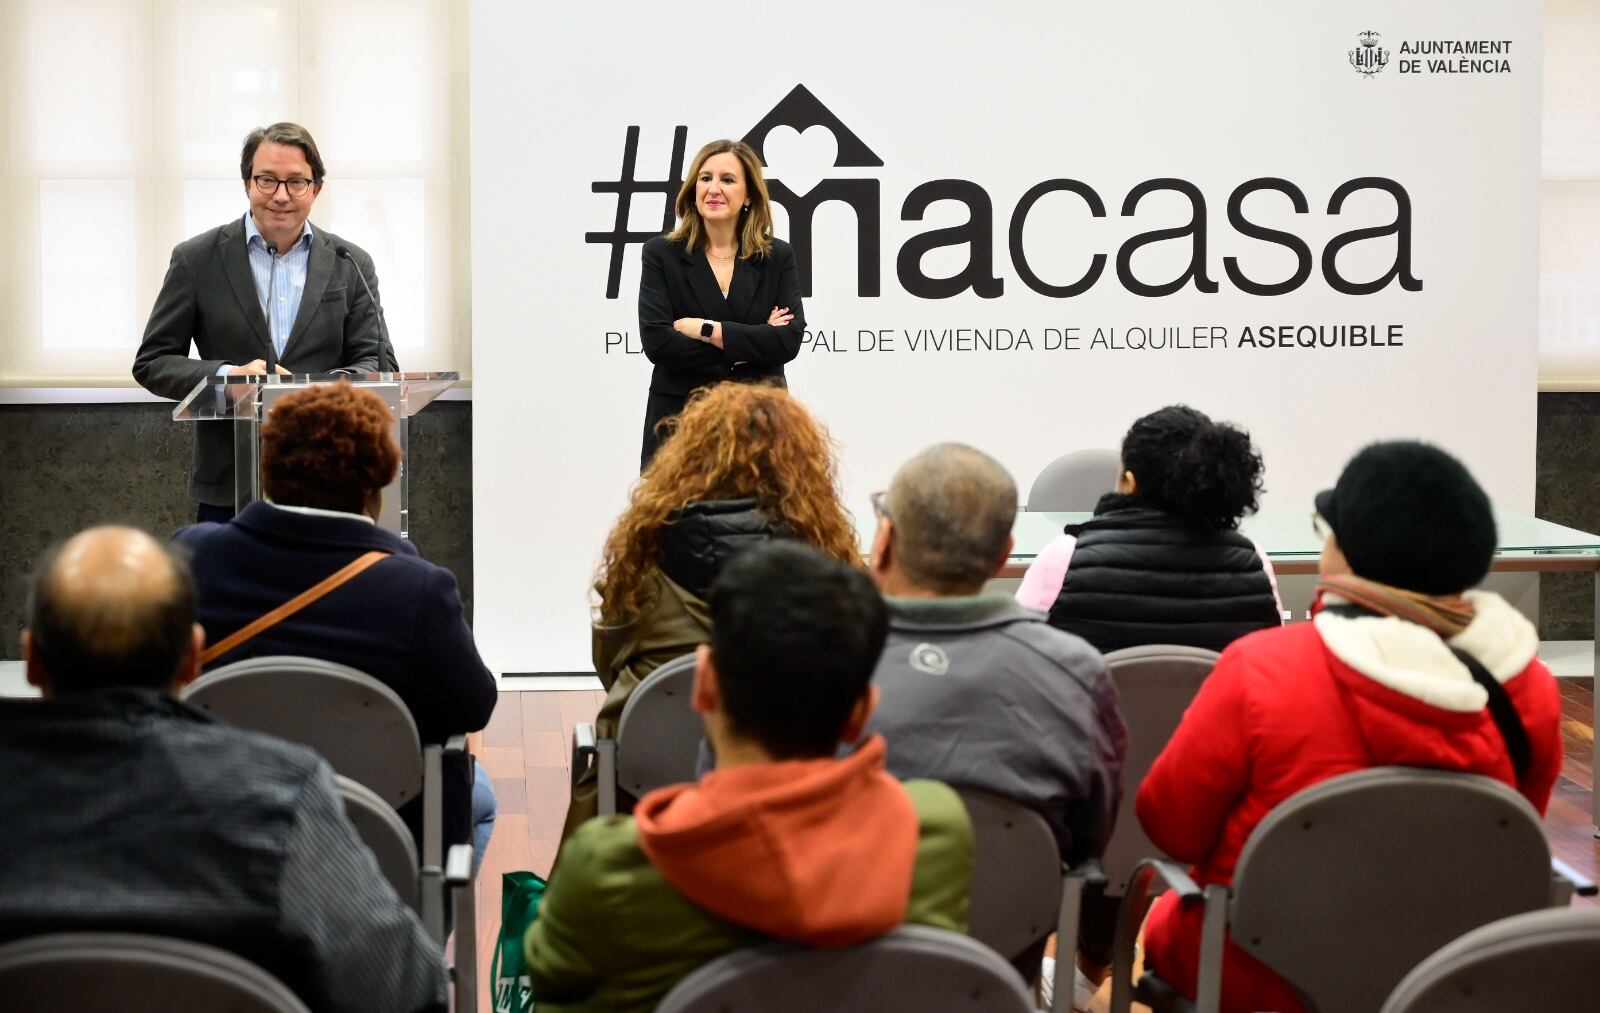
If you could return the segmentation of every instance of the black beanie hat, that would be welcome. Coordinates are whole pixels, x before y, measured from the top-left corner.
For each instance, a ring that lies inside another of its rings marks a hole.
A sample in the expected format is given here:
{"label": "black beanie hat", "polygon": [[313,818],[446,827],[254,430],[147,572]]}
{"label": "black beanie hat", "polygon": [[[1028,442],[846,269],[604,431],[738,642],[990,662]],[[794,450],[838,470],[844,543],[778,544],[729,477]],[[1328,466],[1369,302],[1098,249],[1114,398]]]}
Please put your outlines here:
{"label": "black beanie hat", "polygon": [[1358,576],[1400,588],[1431,595],[1457,594],[1479,583],[1489,570],[1497,539],[1492,509],[1485,493],[1462,464],[1443,450],[1413,440],[1371,444],[1357,454],[1345,467],[1335,487],[1315,496],[1316,511],[1328,522],[1351,569]]}

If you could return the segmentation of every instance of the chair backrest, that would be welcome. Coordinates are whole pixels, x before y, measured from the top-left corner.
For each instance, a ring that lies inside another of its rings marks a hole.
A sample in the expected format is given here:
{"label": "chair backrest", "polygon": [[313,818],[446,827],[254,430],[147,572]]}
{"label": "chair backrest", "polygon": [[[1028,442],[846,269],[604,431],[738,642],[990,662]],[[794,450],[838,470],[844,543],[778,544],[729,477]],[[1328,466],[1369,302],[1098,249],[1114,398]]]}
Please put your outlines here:
{"label": "chair backrest", "polygon": [[969,911],[969,935],[1011,961],[1055,930],[1060,904],[1063,867],[1057,842],[1043,816],[1013,801],[982,791],[958,786],[957,791],[966,806],[975,833],[976,861],[971,880],[971,903]]}
{"label": "chair backrest", "polygon": [[1114,651],[1105,657],[1120,698],[1121,711],[1128,728],[1129,742],[1123,768],[1123,801],[1101,862],[1107,879],[1106,894],[1121,897],[1138,860],[1166,857],[1149,839],[1135,816],[1133,800],[1143,779],[1172,736],[1186,710],[1219,656],[1216,652],[1180,645],[1147,645]]}
{"label": "chair backrest", "polygon": [[396,812],[375,793],[349,778],[339,774],[336,779],[346,813],[362,841],[372,853],[383,875],[404,902],[419,912],[419,864],[414,837]]}
{"label": "chair backrest", "polygon": [[810,1013],[825,1009],[837,1013],[880,1013],[885,1010],[969,1010],[984,1013],[1023,1013],[1034,1008],[1019,974],[993,951],[964,935],[921,926],[904,926],[891,933],[853,948],[815,949],[782,944],[733,951],[706,964],[679,982],[656,1008],[656,1013],[756,1013]]}
{"label": "chair backrest", "polygon": [[657,787],[695,780],[696,760],[704,729],[699,715],[692,709],[691,700],[695,655],[691,653],[668,661],[646,676],[629,697],[618,722],[616,767],[618,787],[636,798]]}
{"label": "chair backrest", "polygon": [[0,1013],[81,1013],[86,1010],[116,1010],[120,1013],[307,1013],[307,1008],[285,985],[256,965],[233,954],[203,944],[163,937],[121,933],[60,933],[24,939],[0,946]]}
{"label": "chair backrest", "polygon": [[1233,940],[1296,987],[1319,1013],[1377,1010],[1406,973],[1450,940],[1497,919],[1546,907],[1551,895],[1550,857],[1539,816],[1524,798],[1500,782],[1475,775],[1385,766],[1341,775],[1298,792],[1271,811],[1256,827],[1241,853],[1231,886],[1230,929]]}
{"label": "chair backrest", "polygon": [[1101,497],[1112,490],[1116,482],[1120,456],[1119,451],[1099,448],[1073,451],[1058,458],[1045,467],[1034,481],[1029,491],[1026,508],[1030,512],[1053,511],[1091,511]]}
{"label": "chair backrest", "polygon": [[1501,919],[1470,932],[1437,951],[1406,975],[1382,1008],[1382,1013],[1499,1013],[1506,1010],[1575,1010],[1600,1004],[1600,907],[1535,911]]}
{"label": "chair backrest", "polygon": [[335,771],[371,789],[395,809],[421,794],[423,781],[421,746],[415,722],[401,699],[392,689],[354,668],[316,659],[283,656],[249,659],[224,666],[202,676],[183,691],[181,699],[237,727],[258,731],[308,746],[324,756]]}

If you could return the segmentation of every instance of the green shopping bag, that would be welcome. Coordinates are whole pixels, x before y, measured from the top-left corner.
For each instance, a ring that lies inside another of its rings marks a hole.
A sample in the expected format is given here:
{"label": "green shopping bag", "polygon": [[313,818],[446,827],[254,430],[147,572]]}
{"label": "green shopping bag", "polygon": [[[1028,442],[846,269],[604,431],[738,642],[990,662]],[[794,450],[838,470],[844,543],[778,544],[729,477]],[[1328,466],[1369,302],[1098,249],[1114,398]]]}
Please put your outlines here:
{"label": "green shopping bag", "polygon": [[491,971],[495,1013],[529,1013],[534,1009],[531,982],[526,973],[524,950],[524,938],[535,918],[546,888],[546,880],[530,872],[509,872],[502,876],[502,918]]}

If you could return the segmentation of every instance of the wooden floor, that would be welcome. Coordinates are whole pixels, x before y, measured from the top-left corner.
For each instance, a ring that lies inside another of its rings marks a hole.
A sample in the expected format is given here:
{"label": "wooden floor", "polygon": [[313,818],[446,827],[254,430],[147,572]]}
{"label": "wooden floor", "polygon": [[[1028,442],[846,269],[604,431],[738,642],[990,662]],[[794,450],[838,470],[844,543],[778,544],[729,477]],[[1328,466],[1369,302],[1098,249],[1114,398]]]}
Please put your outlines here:
{"label": "wooden floor", "polygon": [[[473,745],[493,781],[500,809],[493,837],[480,872],[477,903],[482,979],[486,983],[493,945],[499,930],[501,872],[524,869],[546,875],[553,860],[566,809],[569,789],[568,752],[573,723],[591,721],[604,695],[599,690],[566,692],[504,692],[489,725]],[[1600,880],[1600,841],[1594,840],[1590,811],[1593,783],[1593,679],[1560,679],[1563,707],[1564,766],[1546,815],[1546,830],[1554,854],[1590,877]],[[481,987],[480,1011],[488,1013],[492,1007],[490,988]]]}

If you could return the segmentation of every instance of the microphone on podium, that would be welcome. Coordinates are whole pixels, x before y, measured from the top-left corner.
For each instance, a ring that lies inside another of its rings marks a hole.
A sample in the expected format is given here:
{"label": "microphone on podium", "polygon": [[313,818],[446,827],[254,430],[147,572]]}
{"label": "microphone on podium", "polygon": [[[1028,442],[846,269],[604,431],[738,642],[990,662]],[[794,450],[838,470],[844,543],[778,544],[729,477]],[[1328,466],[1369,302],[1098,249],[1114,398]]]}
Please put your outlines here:
{"label": "microphone on podium", "polygon": [[379,323],[382,345],[380,354],[379,371],[396,372],[399,367],[387,329],[384,315],[360,266],[348,246],[341,244],[335,250],[337,256],[350,262],[354,267],[369,298],[370,303]]}
{"label": "microphone on podium", "polygon": [[276,317],[275,302],[275,278],[277,263],[277,246],[268,240],[266,247],[270,259],[269,286],[267,295],[266,318],[268,334],[268,350],[265,358],[266,368],[266,375],[270,377],[276,373],[277,361],[277,353],[275,339],[273,335],[273,321]]}

